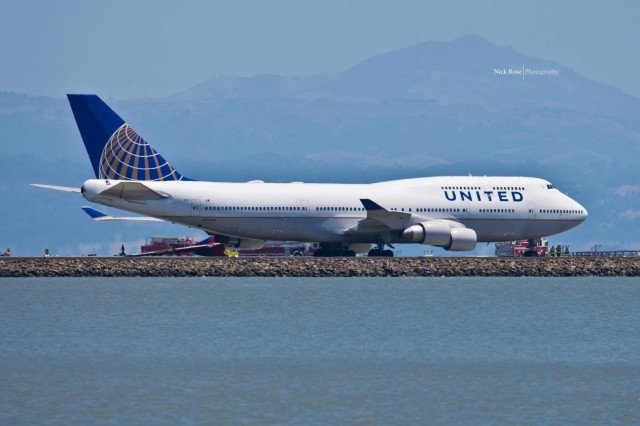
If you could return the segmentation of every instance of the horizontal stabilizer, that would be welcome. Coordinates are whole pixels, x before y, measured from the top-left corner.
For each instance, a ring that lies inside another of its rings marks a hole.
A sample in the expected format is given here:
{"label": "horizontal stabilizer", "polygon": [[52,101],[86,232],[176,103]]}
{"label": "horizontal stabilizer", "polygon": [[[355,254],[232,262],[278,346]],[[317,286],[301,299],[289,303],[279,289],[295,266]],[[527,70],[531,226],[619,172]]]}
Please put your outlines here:
{"label": "horizontal stabilizer", "polygon": [[126,217],[114,217],[110,216],[91,207],[85,206],[81,208],[94,220],[97,221],[151,221],[158,222],[163,220],[157,218],[144,216]]}
{"label": "horizontal stabilizer", "polygon": [[51,189],[61,191],[68,192],[79,193],[81,192],[80,188],[72,187],[57,186],[53,185],[37,184],[30,184],[30,186],[38,187],[47,189]]}
{"label": "horizontal stabilizer", "polygon": [[83,212],[84,210],[92,219],[97,220],[112,220],[113,218],[93,208],[86,206],[82,207]]}

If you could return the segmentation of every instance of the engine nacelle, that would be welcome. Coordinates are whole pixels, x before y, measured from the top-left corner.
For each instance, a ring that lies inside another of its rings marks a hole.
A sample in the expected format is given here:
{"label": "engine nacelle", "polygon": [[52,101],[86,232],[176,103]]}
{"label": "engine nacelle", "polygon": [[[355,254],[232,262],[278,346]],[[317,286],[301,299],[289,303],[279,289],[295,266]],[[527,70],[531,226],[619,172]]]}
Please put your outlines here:
{"label": "engine nacelle", "polygon": [[237,243],[235,243],[235,248],[238,249],[255,250],[260,249],[264,247],[266,243],[264,240],[249,239],[241,238],[243,239],[239,239]]}
{"label": "engine nacelle", "polygon": [[474,230],[467,228],[452,228],[446,223],[434,221],[424,222],[411,226],[403,231],[402,235],[403,239],[412,242],[441,247],[453,251],[466,251],[473,250],[477,242],[477,235]]}
{"label": "engine nacelle", "polygon": [[449,247],[445,247],[446,250],[455,251],[469,251],[474,249],[476,245],[477,241],[477,236],[476,232],[472,229],[466,228],[451,228],[451,243]]}
{"label": "engine nacelle", "polygon": [[402,235],[403,239],[408,239],[409,241],[428,245],[445,247],[449,246],[451,242],[451,227],[445,223],[436,221],[429,221],[410,226],[409,228],[405,229]]}

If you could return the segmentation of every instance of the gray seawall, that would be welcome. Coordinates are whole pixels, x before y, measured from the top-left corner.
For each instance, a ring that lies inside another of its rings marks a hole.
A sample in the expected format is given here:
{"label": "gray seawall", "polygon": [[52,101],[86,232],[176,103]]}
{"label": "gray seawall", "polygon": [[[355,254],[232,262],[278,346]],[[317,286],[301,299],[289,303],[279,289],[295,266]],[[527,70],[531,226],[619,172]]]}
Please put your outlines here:
{"label": "gray seawall", "polygon": [[397,258],[216,258],[181,257],[136,258],[119,257],[38,258],[0,258],[0,277],[117,277],[122,276],[153,277],[216,276],[241,277],[268,276],[273,277],[359,277],[426,276],[532,276],[549,277],[572,276],[640,276],[640,257],[587,257],[543,258],[447,257]]}

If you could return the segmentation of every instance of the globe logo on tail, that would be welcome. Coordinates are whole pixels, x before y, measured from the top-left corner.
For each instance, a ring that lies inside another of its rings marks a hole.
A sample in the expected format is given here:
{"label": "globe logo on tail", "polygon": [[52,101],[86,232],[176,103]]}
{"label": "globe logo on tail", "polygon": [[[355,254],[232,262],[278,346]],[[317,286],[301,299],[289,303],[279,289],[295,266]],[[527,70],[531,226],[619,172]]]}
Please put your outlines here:
{"label": "globe logo on tail", "polygon": [[159,181],[182,180],[182,176],[130,126],[126,122],[114,132],[104,148],[99,163],[99,178],[103,179],[124,180],[150,180]]}

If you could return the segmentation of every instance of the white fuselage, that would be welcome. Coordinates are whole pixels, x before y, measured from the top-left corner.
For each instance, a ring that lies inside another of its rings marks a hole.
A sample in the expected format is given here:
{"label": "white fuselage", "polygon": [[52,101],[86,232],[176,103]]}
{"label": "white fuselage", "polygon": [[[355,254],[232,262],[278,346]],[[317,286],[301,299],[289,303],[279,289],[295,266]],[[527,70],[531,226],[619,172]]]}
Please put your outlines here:
{"label": "white fuselage", "polygon": [[369,199],[390,211],[408,213],[406,226],[426,220],[439,219],[472,229],[477,233],[477,242],[490,242],[537,238],[559,233],[574,227],[586,219],[587,211],[583,206],[554,188],[546,180],[524,177],[459,177],[418,178],[367,184],[317,184],[295,183],[222,183],[195,181],[141,182],[160,196],[153,200],[148,197],[106,196],[102,193],[122,181],[88,180],[83,187],[83,196],[90,201],[204,230],[209,233],[249,239],[315,242],[372,243],[382,237],[388,243],[403,243],[402,232],[389,232],[372,228],[358,229],[358,224],[368,216],[361,199]]}

